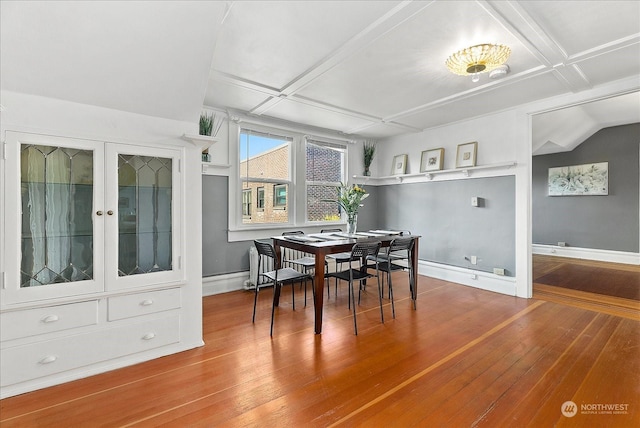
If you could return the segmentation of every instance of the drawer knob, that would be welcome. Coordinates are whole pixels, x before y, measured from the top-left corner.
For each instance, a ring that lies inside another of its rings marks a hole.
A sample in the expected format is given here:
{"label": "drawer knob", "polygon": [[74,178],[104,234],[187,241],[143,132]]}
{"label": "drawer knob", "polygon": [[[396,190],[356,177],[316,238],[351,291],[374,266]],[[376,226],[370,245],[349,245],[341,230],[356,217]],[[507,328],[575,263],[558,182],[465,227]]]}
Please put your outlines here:
{"label": "drawer knob", "polygon": [[153,300],[149,299],[145,299],[147,300],[143,300],[140,304],[142,306],[149,306],[153,304]]}
{"label": "drawer knob", "polygon": [[150,332],[146,334],[141,338],[145,340],[150,340],[156,337],[155,333],[151,332]]}
{"label": "drawer knob", "polygon": [[50,355],[43,358],[39,361],[39,364],[49,364],[54,362],[57,360],[57,356],[53,355]]}
{"label": "drawer knob", "polygon": [[59,320],[59,316],[57,315],[48,315],[44,317],[40,320],[44,323],[50,323],[55,322]]}

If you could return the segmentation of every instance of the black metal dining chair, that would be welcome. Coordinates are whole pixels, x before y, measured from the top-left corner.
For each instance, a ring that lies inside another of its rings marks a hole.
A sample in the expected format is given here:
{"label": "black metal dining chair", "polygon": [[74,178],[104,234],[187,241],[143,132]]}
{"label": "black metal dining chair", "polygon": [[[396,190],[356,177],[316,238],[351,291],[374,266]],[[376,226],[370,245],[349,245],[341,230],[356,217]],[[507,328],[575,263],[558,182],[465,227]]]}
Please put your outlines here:
{"label": "black metal dining chair", "polygon": [[[340,252],[342,253],[328,254],[327,258],[331,259],[335,262],[337,271],[342,269],[342,264],[348,262],[351,256],[351,252]],[[342,232],[343,229],[336,228],[332,229],[322,229],[320,233],[329,233]],[[335,287],[334,289],[336,297],[337,295],[338,279],[336,277],[335,282]],[[327,290],[327,297],[330,298],[330,288],[328,285]]]}
{"label": "black metal dining chair", "polygon": [[[287,248],[283,248],[283,254],[282,261],[283,266],[297,267],[301,269],[305,274],[315,269],[315,256],[301,251]],[[304,235],[304,231],[289,231],[282,233],[282,236],[287,236]],[[305,282],[304,287],[305,305],[306,307],[307,295],[307,288]],[[328,270],[328,264],[326,260],[324,261],[325,267],[325,274]]]}
{"label": "black metal dining chair", "polygon": [[[331,272],[326,275],[329,277],[334,277],[348,282],[349,286],[349,309],[353,305],[354,331],[356,336],[358,334],[357,327],[356,310],[355,295],[353,285],[356,281],[358,284],[358,304],[360,303],[361,291],[361,285],[363,281],[376,276],[378,281],[378,294],[380,306],[381,318],[383,323],[382,292],[380,285],[380,280],[379,273],[376,268],[376,275],[369,274],[367,268],[366,261],[368,257],[377,266],[376,258],[381,246],[381,241],[362,241],[356,243],[352,248],[348,262],[350,267],[346,270],[342,271]],[[358,262],[358,267],[353,265]]]}
{"label": "black metal dining chair", "polygon": [[[259,274],[273,283],[274,291],[271,315],[271,320],[270,335],[273,335],[274,316],[275,312],[276,302],[279,298],[281,286],[292,284],[292,302],[293,310],[295,310],[295,288],[293,284],[304,281],[311,280],[313,289],[313,277],[307,273],[303,273],[291,268],[278,268],[280,259],[272,244],[264,241],[254,240],[254,244],[259,255],[258,264],[258,272],[260,272],[260,266],[264,261],[265,257],[271,259],[273,263],[274,270]],[[252,323],[255,322],[256,309],[258,296],[260,287],[256,284],[255,292]]]}
{"label": "black metal dining chair", "polygon": [[[389,296],[391,302],[393,318],[395,318],[395,311],[392,280],[392,272],[400,270],[408,269],[409,273],[409,283],[411,295],[415,307],[414,279],[415,279],[411,255],[415,241],[412,237],[402,236],[391,240],[387,253],[380,253],[376,256],[371,256],[367,257],[367,268],[374,267],[379,271],[386,272]],[[384,283],[382,280],[381,292],[383,295]]]}

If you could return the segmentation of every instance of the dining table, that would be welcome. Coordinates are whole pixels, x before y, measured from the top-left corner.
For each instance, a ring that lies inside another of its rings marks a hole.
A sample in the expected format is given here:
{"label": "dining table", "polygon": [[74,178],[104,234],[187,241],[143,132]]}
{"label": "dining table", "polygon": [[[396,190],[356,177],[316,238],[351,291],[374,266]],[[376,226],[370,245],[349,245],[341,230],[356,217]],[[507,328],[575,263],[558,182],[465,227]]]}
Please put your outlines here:
{"label": "dining table", "polygon": [[[315,334],[321,334],[322,328],[325,264],[326,255],[351,251],[353,246],[360,240],[379,240],[382,247],[388,247],[395,238],[401,236],[401,232],[390,230],[373,230],[365,232],[359,232],[352,234],[339,232],[302,235],[289,235],[272,237],[276,254],[282,254],[282,248],[289,248],[311,254],[315,257],[314,282],[314,307],[315,319],[314,328]],[[417,295],[418,243],[420,236],[403,234],[403,237],[411,236],[415,240],[410,255],[411,270],[413,274],[408,276],[412,302],[415,310]],[[276,293],[273,303],[277,306],[279,302],[279,288],[276,288]],[[283,262],[280,259],[278,269]]]}

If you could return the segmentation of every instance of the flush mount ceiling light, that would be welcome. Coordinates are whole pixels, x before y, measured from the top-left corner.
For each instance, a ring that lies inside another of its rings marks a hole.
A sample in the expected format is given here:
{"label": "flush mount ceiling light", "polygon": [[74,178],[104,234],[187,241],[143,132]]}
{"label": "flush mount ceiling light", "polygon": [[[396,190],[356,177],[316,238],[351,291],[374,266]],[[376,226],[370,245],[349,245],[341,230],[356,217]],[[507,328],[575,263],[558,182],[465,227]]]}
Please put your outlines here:
{"label": "flush mount ceiling light", "polygon": [[511,52],[510,48],[504,45],[486,44],[479,44],[459,51],[451,55],[445,62],[450,71],[456,74],[466,76],[471,75],[474,82],[479,81],[479,73],[488,72],[500,66],[506,62]]}

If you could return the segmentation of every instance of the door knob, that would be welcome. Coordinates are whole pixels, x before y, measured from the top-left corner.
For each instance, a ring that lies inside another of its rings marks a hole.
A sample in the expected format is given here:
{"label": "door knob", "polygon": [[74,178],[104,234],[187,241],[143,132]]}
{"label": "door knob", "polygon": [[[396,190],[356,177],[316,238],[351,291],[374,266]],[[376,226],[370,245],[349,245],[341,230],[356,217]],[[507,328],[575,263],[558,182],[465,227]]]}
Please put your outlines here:
{"label": "door knob", "polygon": [[108,210],[107,212],[108,216],[109,214],[110,216],[114,214],[113,210]]}
{"label": "door knob", "polygon": [[101,216],[103,215],[103,211],[98,211],[97,210],[96,215]]}

